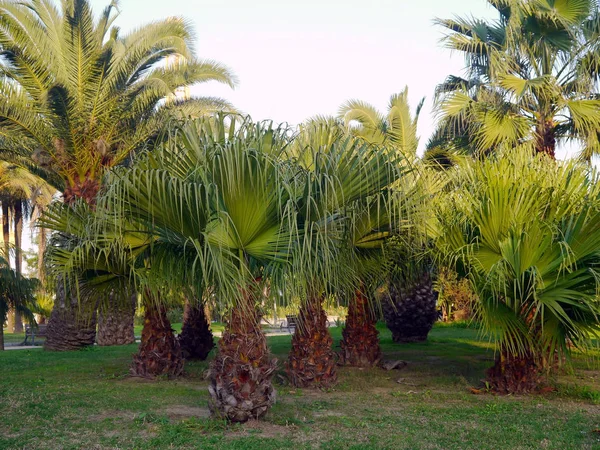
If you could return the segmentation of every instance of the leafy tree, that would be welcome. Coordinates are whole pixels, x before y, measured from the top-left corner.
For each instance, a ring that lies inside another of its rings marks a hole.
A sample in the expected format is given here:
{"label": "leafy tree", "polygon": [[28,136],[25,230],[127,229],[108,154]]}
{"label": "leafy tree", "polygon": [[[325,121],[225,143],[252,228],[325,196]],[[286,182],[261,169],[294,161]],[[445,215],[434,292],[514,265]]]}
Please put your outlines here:
{"label": "leafy tree", "polygon": [[446,47],[464,55],[466,64],[466,78],[452,75],[436,88],[441,125],[427,146],[440,159],[449,163],[454,152],[483,154],[524,144],[554,158],[557,144],[571,140],[580,142],[583,157],[589,158],[600,149],[597,131],[600,125],[600,102],[597,98],[599,55],[600,10],[596,0],[579,0],[564,2],[549,0],[488,0],[489,4],[498,11],[498,19],[490,22],[473,18],[444,19],[436,21],[449,32],[444,39]]}
{"label": "leafy tree", "polygon": [[584,351],[591,338],[600,334],[600,304],[597,296],[600,255],[600,208],[597,174],[573,161],[559,164],[545,158],[534,157],[530,152],[516,151],[467,165],[453,172],[454,189],[450,190],[439,206],[440,227],[436,247],[442,260],[469,277],[477,295],[475,301],[475,315],[496,342],[498,353],[495,366],[488,371],[488,381],[495,390],[502,392],[526,392],[536,389],[546,373],[558,365],[562,365],[573,348]]}
{"label": "leafy tree", "polygon": [[[1,155],[6,158],[27,157],[46,172],[57,176],[66,202],[71,203],[80,198],[93,205],[106,169],[126,162],[130,154],[156,139],[163,124],[173,116],[196,116],[231,107],[227,102],[212,98],[179,98],[174,94],[178,88],[213,80],[233,86],[236,79],[227,68],[216,62],[196,59],[192,50],[192,30],[185,20],[176,17],[153,22],[124,35],[114,23],[119,14],[115,2],[108,5],[96,20],[88,0],[62,0],[58,7],[50,0],[34,0],[21,2],[6,0],[0,2],[0,135],[3,143]],[[46,348],[60,350],[75,348],[92,343],[95,335],[95,309],[93,304],[80,309],[84,320],[73,317],[76,302],[68,294],[67,298],[57,298],[49,326]],[[67,326],[67,322],[81,322],[83,329]],[[72,330],[73,336],[65,336],[66,330]]]}

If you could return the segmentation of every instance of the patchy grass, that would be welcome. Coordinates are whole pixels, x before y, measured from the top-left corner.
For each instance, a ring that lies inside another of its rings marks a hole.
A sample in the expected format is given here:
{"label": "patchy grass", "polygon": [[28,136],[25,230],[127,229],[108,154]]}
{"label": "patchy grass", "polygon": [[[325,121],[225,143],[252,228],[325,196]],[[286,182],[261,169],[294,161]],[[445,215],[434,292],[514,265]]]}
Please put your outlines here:
{"label": "patchy grass", "polygon": [[[337,388],[326,391],[293,388],[286,384],[283,369],[277,375],[278,402],[264,421],[233,425],[210,418],[206,407],[208,396],[206,378],[207,362],[186,364],[186,377],[176,381],[160,380],[152,382],[128,377],[128,366],[135,346],[100,348],[68,353],[47,353],[40,349],[4,352],[0,357],[0,449],[154,448],[277,449],[286,448],[359,449],[382,448],[405,449],[586,449],[600,448],[600,370],[597,360],[574,358],[574,369],[555,380],[557,392],[526,397],[503,397],[471,394],[469,388],[479,384],[486,368],[492,364],[494,355],[491,347],[475,328],[440,326],[434,328],[427,343],[402,345],[392,344],[390,333],[382,329],[382,346],[387,359],[402,359],[408,361],[407,367],[399,371],[367,370],[341,368]],[[291,336],[273,336],[268,338],[274,355],[284,362],[290,343]],[[341,330],[331,329],[337,346]]]}

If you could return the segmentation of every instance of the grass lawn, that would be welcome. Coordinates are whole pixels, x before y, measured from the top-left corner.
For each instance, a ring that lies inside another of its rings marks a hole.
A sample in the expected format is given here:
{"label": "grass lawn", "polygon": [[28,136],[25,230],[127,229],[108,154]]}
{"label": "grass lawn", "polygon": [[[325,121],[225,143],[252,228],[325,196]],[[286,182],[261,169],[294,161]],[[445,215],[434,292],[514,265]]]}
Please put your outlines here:
{"label": "grass lawn", "polygon": [[[278,402],[264,421],[235,426],[208,417],[206,379],[207,362],[186,364],[186,377],[176,381],[150,381],[128,377],[128,367],[135,345],[56,354],[38,349],[0,352],[0,449],[153,448],[278,449],[282,448],[365,449],[600,449],[600,368],[597,360],[576,358],[574,373],[561,375],[556,381],[557,392],[524,397],[471,394],[469,387],[479,384],[485,369],[493,363],[493,350],[473,329],[440,326],[433,329],[427,343],[397,345],[392,343],[390,333],[382,328],[381,339],[386,359],[408,360],[408,366],[399,371],[340,369],[339,383],[335,389],[323,391],[297,389],[286,385],[284,377],[277,375]],[[273,336],[268,338],[274,355],[284,362],[290,343],[290,336]],[[332,329],[337,347],[341,330]]]}

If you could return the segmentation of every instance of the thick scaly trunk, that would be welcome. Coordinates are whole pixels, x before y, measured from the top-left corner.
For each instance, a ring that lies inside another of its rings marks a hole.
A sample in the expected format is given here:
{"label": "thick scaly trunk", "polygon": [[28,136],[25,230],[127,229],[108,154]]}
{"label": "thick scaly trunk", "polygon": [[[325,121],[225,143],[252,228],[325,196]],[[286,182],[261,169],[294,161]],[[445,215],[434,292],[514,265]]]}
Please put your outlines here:
{"label": "thick scaly trunk", "polygon": [[349,304],[347,317],[345,327],[342,333],[343,338],[341,342],[340,363],[344,365],[363,367],[369,367],[376,366],[379,362],[382,356],[379,342],[378,331],[376,328],[376,318],[368,303],[368,300],[361,289],[357,289],[354,297]]}
{"label": "thick scaly trunk", "polygon": [[163,305],[157,305],[150,293],[146,292],[144,301],[145,307],[145,319],[142,334],[142,340],[138,352],[133,358],[133,362],[130,370],[132,375],[147,378],[154,378],[160,376],[166,376],[170,378],[175,378],[183,373],[184,363],[180,347],[167,316],[166,309]]}
{"label": "thick scaly trunk", "polygon": [[44,348],[51,351],[62,351],[77,350],[94,344],[96,333],[96,302],[84,297],[78,298],[73,289],[66,286],[64,281],[58,279],[54,305],[47,328],[47,335]]}
{"label": "thick scaly trunk", "polygon": [[536,153],[548,155],[550,158],[555,159],[556,139],[556,135],[554,127],[554,122],[550,119],[540,118],[536,127]]}
{"label": "thick scaly trunk", "polygon": [[393,341],[399,343],[418,342],[425,341],[437,317],[436,305],[437,299],[437,293],[433,288],[432,280],[427,272],[412,281],[400,284],[390,283],[389,292],[383,303],[383,311],[386,323],[392,334]]}
{"label": "thick scaly trunk", "polygon": [[100,306],[98,313],[98,327],[96,341],[99,346],[127,345],[135,343],[134,326],[134,318],[137,300],[137,294],[135,293],[129,296],[129,301],[118,299],[111,293],[105,303]]}
{"label": "thick scaly trunk", "polygon": [[4,345],[4,333],[3,329],[4,323],[0,324],[0,351],[4,351],[5,350]]}
{"label": "thick scaly trunk", "polygon": [[214,346],[213,336],[205,312],[204,304],[197,302],[191,303],[186,300],[184,312],[182,331],[179,336],[179,340],[185,360],[205,360]]}
{"label": "thick scaly trunk", "polygon": [[545,378],[545,371],[542,364],[529,352],[524,355],[515,356],[511,355],[507,352],[500,352],[497,358],[494,366],[487,370],[486,379],[488,385],[493,391],[504,394],[521,394],[537,391]]}
{"label": "thick scaly trunk", "polygon": [[337,379],[336,362],[336,355],[332,348],[333,340],[327,328],[327,317],[322,305],[322,297],[316,296],[309,296],[300,309],[297,326],[293,337],[287,367],[288,378],[293,385],[299,387],[329,387],[336,383]]}
{"label": "thick scaly trunk", "polygon": [[219,341],[215,358],[210,364],[209,405],[213,415],[235,422],[242,422],[263,417],[275,401],[276,394],[271,380],[277,365],[277,360],[270,357],[265,336],[260,326],[260,318],[256,310],[254,296],[247,290],[243,297],[243,302],[233,308],[222,337]]}
{"label": "thick scaly trunk", "polygon": [[[21,200],[17,199],[14,204],[14,226],[15,248],[15,271],[18,277],[22,275],[22,250],[21,246],[23,225],[23,212],[22,207],[23,205]],[[13,333],[23,333],[23,325],[22,318],[19,312],[15,311],[14,314],[14,324]]]}
{"label": "thick scaly trunk", "polygon": [[[83,298],[80,306],[76,295],[68,295],[62,282],[58,281],[53,309],[48,324],[45,346],[46,350],[60,351],[80,349],[92,345],[96,338],[97,304]],[[73,204],[78,198],[82,198],[87,203],[91,205],[95,204],[100,185],[98,181],[93,179],[89,179],[67,187],[63,193],[64,203]]]}

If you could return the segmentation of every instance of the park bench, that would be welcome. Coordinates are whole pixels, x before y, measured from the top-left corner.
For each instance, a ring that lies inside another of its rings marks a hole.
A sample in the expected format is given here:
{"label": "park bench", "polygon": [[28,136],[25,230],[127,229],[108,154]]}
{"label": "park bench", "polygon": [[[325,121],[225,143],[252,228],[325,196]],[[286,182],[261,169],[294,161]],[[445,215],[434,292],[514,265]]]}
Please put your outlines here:
{"label": "park bench", "polygon": [[291,333],[296,328],[298,319],[296,315],[286,315],[286,322],[282,322],[282,323],[280,327],[282,331],[285,328],[287,328],[287,331]]}
{"label": "park bench", "polygon": [[28,345],[28,339],[31,338],[31,345],[35,345],[35,337],[46,337],[47,329],[47,325],[45,324],[34,326],[27,324],[25,326],[25,340],[21,345]]}

